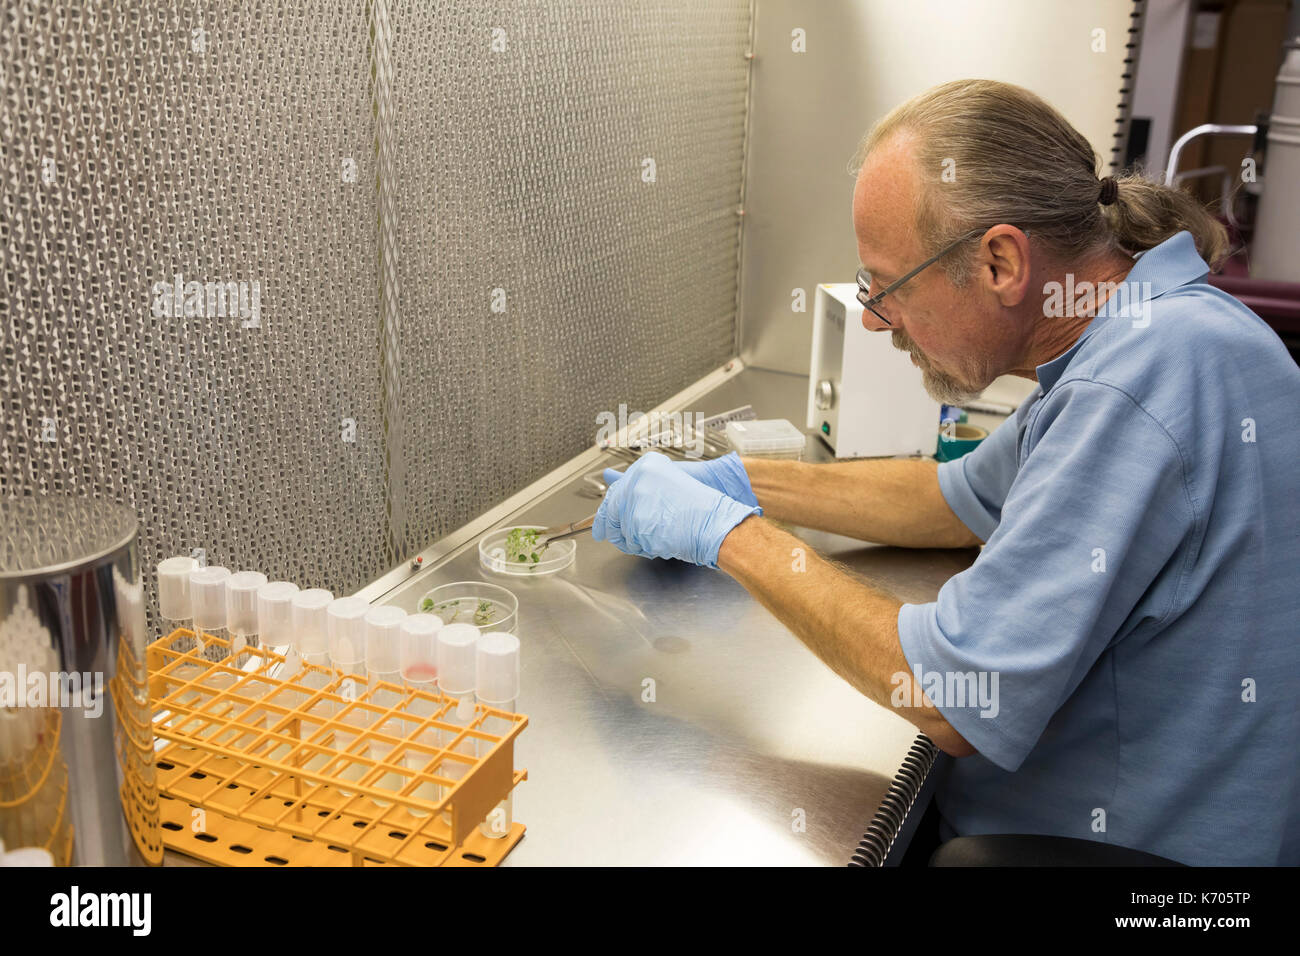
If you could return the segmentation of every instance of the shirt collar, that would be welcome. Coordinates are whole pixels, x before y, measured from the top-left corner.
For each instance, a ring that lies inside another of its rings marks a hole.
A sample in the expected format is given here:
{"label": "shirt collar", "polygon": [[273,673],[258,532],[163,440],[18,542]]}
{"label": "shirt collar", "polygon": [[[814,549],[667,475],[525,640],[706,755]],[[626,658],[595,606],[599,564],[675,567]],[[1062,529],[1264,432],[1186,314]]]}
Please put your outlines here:
{"label": "shirt collar", "polygon": [[1041,389],[1044,394],[1056,384],[1082,345],[1108,318],[1134,314],[1135,307],[1155,299],[1171,290],[1190,283],[1201,281],[1208,275],[1210,269],[1195,249],[1195,242],[1190,232],[1180,231],[1168,239],[1137,256],[1134,265],[1122,285],[1122,291],[1108,299],[1074,344],[1060,356],[1037,367],[1036,372]]}

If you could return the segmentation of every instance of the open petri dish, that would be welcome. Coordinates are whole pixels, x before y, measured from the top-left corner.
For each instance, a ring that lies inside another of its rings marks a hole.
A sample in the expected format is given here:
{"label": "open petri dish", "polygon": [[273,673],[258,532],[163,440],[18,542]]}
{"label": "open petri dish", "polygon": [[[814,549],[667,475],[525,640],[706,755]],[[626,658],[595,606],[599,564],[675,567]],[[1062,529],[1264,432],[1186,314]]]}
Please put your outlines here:
{"label": "open petri dish", "polygon": [[[524,532],[545,530],[540,526],[515,525],[496,529],[483,536],[479,543],[480,565],[484,570],[496,573],[517,576],[533,576],[553,574],[573,564],[577,548],[575,539],[569,538],[551,543],[542,549],[529,549],[524,541],[517,539],[513,543],[508,540],[512,531],[518,530]],[[537,560],[531,560],[531,554],[537,554]]]}
{"label": "open petri dish", "polygon": [[518,634],[518,601],[514,594],[505,588],[488,582],[464,581],[437,586],[424,594],[418,605],[418,611],[439,616],[445,625],[455,622],[470,623],[482,633],[505,631]]}

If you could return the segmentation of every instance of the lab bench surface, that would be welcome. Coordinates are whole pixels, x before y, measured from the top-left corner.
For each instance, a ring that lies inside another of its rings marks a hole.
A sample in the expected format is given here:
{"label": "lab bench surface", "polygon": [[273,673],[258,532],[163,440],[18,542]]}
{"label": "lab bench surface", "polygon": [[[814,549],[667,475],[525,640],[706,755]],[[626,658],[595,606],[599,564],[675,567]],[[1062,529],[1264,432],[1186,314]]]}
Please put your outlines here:
{"label": "lab bench surface", "polygon": [[[441,583],[485,579],[512,589],[519,599],[522,689],[517,708],[530,719],[516,746],[516,765],[528,769],[529,777],[516,791],[513,815],[529,829],[505,862],[513,865],[684,864],[845,865],[918,732],[912,724],[865,698],[832,672],[736,582],[720,572],[672,561],[634,558],[586,535],[578,538],[575,564],[555,576],[531,579],[481,571],[475,541],[383,598],[413,612],[425,591]],[[835,535],[795,529],[805,542],[910,602],[932,600],[945,580],[971,564],[975,551],[915,551],[873,546]],[[707,416],[751,403],[759,418],[787,418],[803,427],[807,377],[747,368],[693,405]],[[598,506],[579,476],[502,518],[499,524],[555,525],[583,518]],[[832,460],[822,440],[810,435],[805,459]]]}
{"label": "lab bench surface", "polygon": [[[483,572],[474,539],[391,591],[380,600],[414,612],[424,592],[442,583],[487,579],[518,595],[522,690],[516,708],[530,719],[516,746],[515,766],[528,768],[528,779],[515,790],[514,817],[528,828],[504,865],[846,865],[918,733],[913,724],[868,700],[831,671],[737,583],[723,573],[678,562],[630,557],[584,534],[571,567],[550,577],[526,578]],[[933,600],[943,582],[972,563],[976,551],[908,550],[869,545],[833,534],[793,529],[807,544],[910,603]],[[803,427],[807,377],[748,368],[710,392],[690,410],[713,414],[751,403],[759,418],[786,418]],[[592,514],[598,504],[579,477],[556,486],[495,523],[551,526]],[[819,438],[810,434],[804,460],[833,460]],[[996,425],[997,420],[972,415],[977,424]]]}

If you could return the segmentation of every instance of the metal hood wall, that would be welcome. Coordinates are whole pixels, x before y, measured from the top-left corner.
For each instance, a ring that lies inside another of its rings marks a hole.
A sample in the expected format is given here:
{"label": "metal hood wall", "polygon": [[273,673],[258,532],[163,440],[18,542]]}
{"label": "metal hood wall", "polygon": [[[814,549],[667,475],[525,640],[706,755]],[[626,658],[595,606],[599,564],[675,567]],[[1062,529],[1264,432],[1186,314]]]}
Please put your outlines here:
{"label": "metal hood wall", "polygon": [[[760,367],[807,374],[811,340],[813,291],[817,282],[851,281],[859,265],[851,217],[854,178],[846,169],[865,131],[894,106],[932,85],[967,76],[985,77],[1025,85],[1055,105],[1087,136],[1104,160],[1122,152],[1135,38],[1141,18],[1142,0],[917,0],[907,3],[849,0],[756,0],[756,39],[746,164],[739,331],[741,359]],[[795,289],[803,289],[806,312],[793,311]],[[1104,31],[1104,51],[1096,51],[1097,30]]]}
{"label": "metal hood wall", "polygon": [[208,561],[347,593],[591,445],[600,410],[653,406],[734,356],[738,223],[750,21],[749,0],[622,4],[532,0],[498,6],[429,0],[254,0],[238,4],[162,0],[93,4],[62,0],[0,0],[0,177],[0,358],[0,495],[58,492],[113,498],[140,514],[142,563],[202,547]]}

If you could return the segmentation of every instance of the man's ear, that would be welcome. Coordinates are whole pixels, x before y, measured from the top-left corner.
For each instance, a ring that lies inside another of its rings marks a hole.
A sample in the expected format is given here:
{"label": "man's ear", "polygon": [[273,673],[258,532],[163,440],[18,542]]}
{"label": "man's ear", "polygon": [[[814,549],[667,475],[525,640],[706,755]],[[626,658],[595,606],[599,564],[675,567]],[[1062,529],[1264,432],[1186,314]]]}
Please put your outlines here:
{"label": "man's ear", "polygon": [[1000,224],[987,231],[981,241],[980,260],[981,270],[990,290],[1004,307],[1013,307],[1019,305],[1028,293],[1031,272],[1028,235],[1012,225]]}

